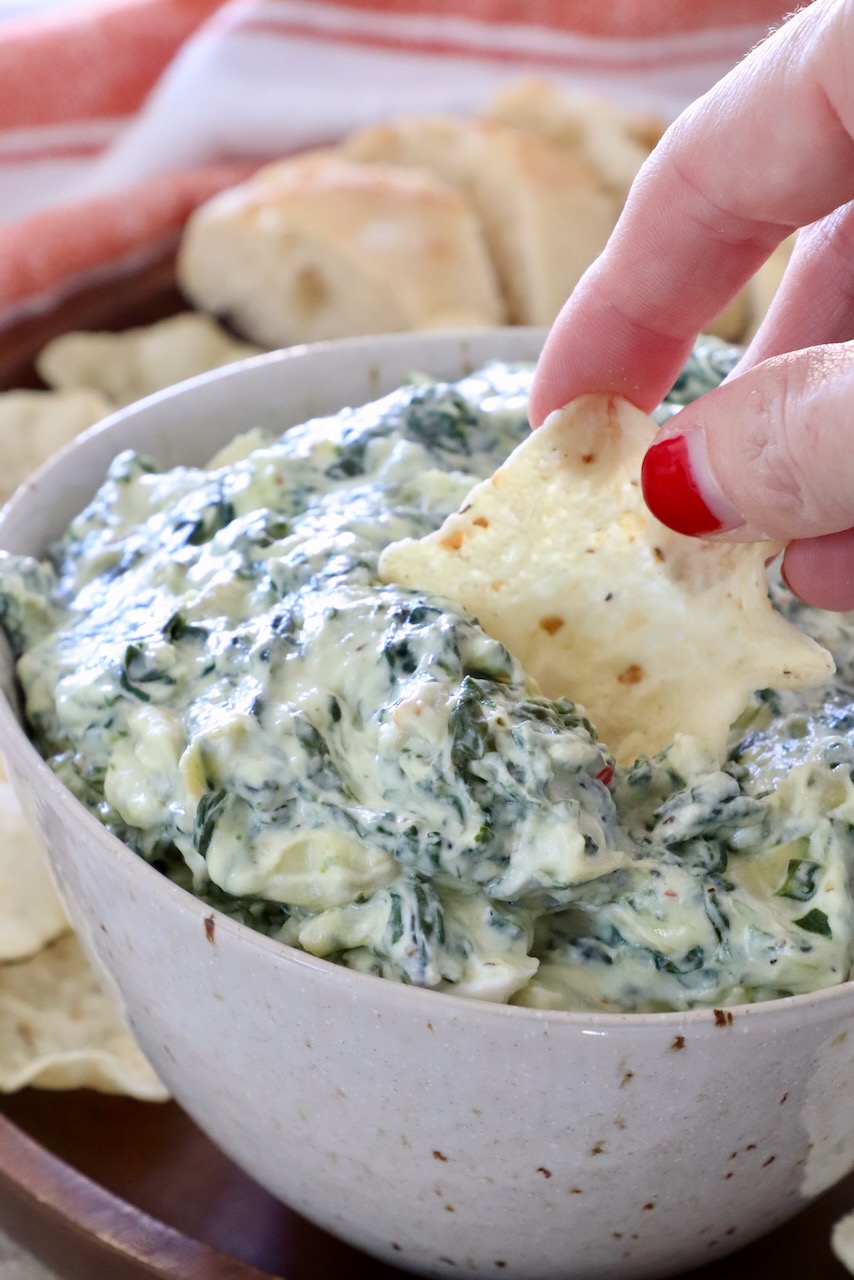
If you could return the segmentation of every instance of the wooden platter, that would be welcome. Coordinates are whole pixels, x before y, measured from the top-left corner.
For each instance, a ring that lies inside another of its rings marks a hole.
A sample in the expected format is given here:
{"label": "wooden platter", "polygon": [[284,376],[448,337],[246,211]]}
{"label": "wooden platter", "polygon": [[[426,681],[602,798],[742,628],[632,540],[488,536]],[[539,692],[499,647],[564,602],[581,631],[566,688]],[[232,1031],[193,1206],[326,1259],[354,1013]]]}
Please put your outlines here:
{"label": "wooden platter", "polygon": [[42,386],[33,367],[34,356],[52,338],[73,329],[121,330],[137,325],[149,324],[187,308],[175,284],[174,273],[175,253],[173,249],[163,253],[144,267],[117,279],[102,280],[59,301],[48,310],[38,311],[10,327],[0,328],[0,391],[20,387]]}
{"label": "wooden platter", "polygon": [[[82,1091],[55,1093],[29,1090],[0,1099],[0,1227],[67,1280],[262,1280],[393,1280],[405,1273],[380,1264],[324,1233],[273,1199],[218,1150],[176,1104],[149,1104]],[[183,308],[174,283],[172,256],[167,255],[120,281],[104,281],[0,334],[0,389],[38,385],[32,357],[49,338],[72,328],[119,329],[152,322]],[[841,1280],[848,1274],[830,1252],[832,1223],[854,1207],[854,1173],[797,1218],[722,1261],[691,1273],[692,1280],[749,1280],[772,1274],[776,1280]]]}

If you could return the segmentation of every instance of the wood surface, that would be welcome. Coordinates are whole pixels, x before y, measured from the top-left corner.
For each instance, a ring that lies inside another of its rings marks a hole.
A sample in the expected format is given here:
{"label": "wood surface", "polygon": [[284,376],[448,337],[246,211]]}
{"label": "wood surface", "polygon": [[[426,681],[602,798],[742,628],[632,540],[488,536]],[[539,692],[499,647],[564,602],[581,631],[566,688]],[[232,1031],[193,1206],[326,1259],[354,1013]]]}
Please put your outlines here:
{"label": "wood surface", "polygon": [[162,255],[140,270],[120,279],[98,281],[81,291],[62,300],[48,311],[38,312],[0,330],[0,390],[41,385],[33,365],[34,356],[51,338],[73,329],[97,329],[116,330],[152,323],[187,307],[174,281],[174,250]]}
{"label": "wood surface", "polygon": [[143,1103],[84,1090],[67,1093],[27,1090],[0,1100],[0,1226],[69,1280],[267,1280],[271,1276],[297,1280],[395,1280],[401,1275],[335,1240],[285,1208],[226,1158],[175,1104]]}

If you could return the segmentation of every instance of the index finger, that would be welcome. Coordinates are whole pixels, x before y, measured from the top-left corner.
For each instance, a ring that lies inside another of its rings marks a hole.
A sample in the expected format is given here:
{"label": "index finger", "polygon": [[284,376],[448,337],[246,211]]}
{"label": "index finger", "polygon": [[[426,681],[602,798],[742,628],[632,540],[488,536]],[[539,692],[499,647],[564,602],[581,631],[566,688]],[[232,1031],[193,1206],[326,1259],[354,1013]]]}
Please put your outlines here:
{"label": "index finger", "polygon": [[649,411],[672,385],[697,334],[718,314],[780,242],[795,229],[817,220],[854,197],[854,81],[847,73],[854,61],[854,0],[816,0],[779,29],[674,123],[640,173],[605,251],[579,283],[551,329],[536,372],[530,406],[532,425],[537,425],[553,410],[586,391],[610,391]]}

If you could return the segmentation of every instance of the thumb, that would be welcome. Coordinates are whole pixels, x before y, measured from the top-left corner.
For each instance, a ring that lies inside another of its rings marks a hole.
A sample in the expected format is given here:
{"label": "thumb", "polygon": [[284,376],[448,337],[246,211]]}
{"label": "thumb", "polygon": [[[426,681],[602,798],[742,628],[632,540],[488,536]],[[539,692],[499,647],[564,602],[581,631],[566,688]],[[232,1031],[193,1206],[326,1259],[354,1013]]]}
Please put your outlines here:
{"label": "thumb", "polygon": [[654,515],[671,529],[691,535],[720,534],[735,540],[809,540],[854,527],[854,343],[813,347],[766,360],[713,390],[677,414],[649,450],[643,464],[642,480],[645,499]]}

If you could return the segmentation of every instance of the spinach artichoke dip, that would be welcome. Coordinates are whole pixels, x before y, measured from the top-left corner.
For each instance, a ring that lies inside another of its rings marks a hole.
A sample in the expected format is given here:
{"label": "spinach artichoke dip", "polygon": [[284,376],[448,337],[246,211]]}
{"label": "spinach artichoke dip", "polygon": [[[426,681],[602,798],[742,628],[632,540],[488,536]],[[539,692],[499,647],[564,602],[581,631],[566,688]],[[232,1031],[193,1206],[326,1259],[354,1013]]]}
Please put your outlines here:
{"label": "spinach artichoke dip", "polygon": [[[389,541],[428,534],[525,438],[530,368],[494,364],[452,385],[419,380],[372,404],[289,429],[279,440],[252,431],[201,468],[158,472],[149,460],[127,451],[115,459],[104,484],[43,562],[6,554],[0,567],[0,615],[15,652],[28,723],[38,748],[62,781],[118,837],[174,881],[260,932],[355,970],[480,999],[567,1010],[655,1011],[763,1000],[838,984],[851,975],[854,914],[850,885],[854,851],[854,654],[846,620],[809,610],[772,583],[777,604],[836,654],[836,682],[805,693],[758,691],[733,728],[724,760],[684,736],[658,755],[618,768],[579,707],[542,698],[513,655],[449,600],[379,583],[377,557]],[[705,341],[659,412],[659,419],[721,379],[735,353]]]}

